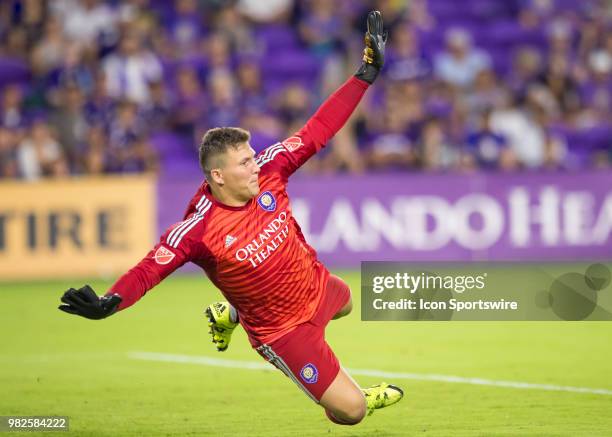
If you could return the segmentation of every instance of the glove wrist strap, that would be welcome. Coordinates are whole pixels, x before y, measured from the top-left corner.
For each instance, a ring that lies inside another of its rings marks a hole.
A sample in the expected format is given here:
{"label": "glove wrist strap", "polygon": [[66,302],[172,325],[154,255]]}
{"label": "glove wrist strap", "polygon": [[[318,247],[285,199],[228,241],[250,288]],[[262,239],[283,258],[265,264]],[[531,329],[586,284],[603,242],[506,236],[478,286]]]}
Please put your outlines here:
{"label": "glove wrist strap", "polygon": [[356,77],[370,84],[374,82],[377,77],[379,73],[379,69],[373,65],[364,62],[354,75]]}

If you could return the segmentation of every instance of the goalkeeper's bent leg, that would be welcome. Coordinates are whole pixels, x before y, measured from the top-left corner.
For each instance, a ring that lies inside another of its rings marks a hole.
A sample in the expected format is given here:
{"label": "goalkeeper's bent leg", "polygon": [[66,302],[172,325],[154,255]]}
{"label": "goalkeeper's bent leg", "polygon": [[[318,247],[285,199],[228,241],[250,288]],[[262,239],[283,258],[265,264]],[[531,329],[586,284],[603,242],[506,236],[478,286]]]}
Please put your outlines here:
{"label": "goalkeeper's bent leg", "polygon": [[362,421],[367,412],[367,406],[364,394],[352,378],[341,367],[336,377],[320,399],[320,405],[325,409],[327,417],[334,423],[344,425],[355,425]]}

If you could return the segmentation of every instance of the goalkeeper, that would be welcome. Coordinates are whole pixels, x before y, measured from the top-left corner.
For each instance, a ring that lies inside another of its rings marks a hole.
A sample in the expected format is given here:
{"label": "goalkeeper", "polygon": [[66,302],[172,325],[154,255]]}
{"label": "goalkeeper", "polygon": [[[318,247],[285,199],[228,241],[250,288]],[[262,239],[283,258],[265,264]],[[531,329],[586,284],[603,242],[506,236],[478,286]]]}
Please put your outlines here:
{"label": "goalkeeper", "polygon": [[220,350],[227,349],[233,328],[239,323],[245,330],[251,344],[262,357],[277,367],[314,401],[324,408],[329,419],[338,424],[352,425],[360,422],[366,414],[395,403],[402,398],[403,392],[398,387],[384,383],[362,390],[340,365],[338,360],[324,338],[324,331],[328,321],[348,315],[352,307],[349,287],[339,278],[330,274],[318,259],[315,251],[306,241],[293,215],[286,189],[289,177],[328,142],[345,123],[383,66],[386,37],[380,12],[372,11],[368,16],[363,63],[356,73],[328,98],[302,128],[295,135],[269,147],[256,156],[249,143],[249,133],[243,129],[227,127],[210,129],[203,137],[199,150],[200,163],[206,178],[191,200],[182,220],[169,228],[145,258],[121,277],[101,298],[89,286],[65,291],[60,310],[92,319],[101,319],[132,305],[162,280],[186,262],[192,262],[200,266],[228,301],[210,305],[206,311],[210,321],[211,333]]}

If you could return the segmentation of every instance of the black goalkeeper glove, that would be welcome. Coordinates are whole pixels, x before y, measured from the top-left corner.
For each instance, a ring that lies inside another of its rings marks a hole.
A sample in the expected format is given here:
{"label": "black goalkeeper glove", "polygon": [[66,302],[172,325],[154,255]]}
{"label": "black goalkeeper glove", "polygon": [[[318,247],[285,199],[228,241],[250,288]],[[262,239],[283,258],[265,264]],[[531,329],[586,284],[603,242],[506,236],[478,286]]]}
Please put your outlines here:
{"label": "black goalkeeper glove", "polygon": [[384,52],[388,34],[383,27],[383,21],[380,12],[375,10],[369,13],[367,19],[367,31],[365,35],[365,46],[363,60],[363,64],[355,74],[356,77],[369,83],[372,84],[378,75],[384,64]]}
{"label": "black goalkeeper glove", "polygon": [[122,300],[120,296],[116,294],[109,296],[105,296],[99,297],[89,285],[86,285],[77,290],[71,288],[67,290],[61,298],[64,305],[60,305],[58,308],[66,313],[78,315],[90,319],[96,320],[105,318],[116,312],[118,307]]}

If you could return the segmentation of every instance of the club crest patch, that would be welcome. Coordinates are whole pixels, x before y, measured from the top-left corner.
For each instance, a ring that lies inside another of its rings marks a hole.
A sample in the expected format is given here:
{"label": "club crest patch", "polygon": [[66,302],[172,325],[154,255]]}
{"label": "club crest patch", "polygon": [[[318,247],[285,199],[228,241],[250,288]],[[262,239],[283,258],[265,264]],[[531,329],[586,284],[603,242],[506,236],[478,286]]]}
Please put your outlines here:
{"label": "club crest patch", "polygon": [[257,201],[261,208],[268,212],[273,212],[276,208],[276,200],[272,194],[271,192],[267,191],[260,195]]}
{"label": "club crest patch", "polygon": [[293,137],[288,138],[281,143],[291,152],[293,152],[299,148],[303,145],[302,139],[301,138],[297,136],[293,136]]}
{"label": "club crest patch", "polygon": [[154,258],[157,264],[164,265],[168,264],[169,263],[174,259],[175,255],[175,254],[168,249],[163,246],[160,246],[157,250],[154,255]]}
{"label": "club crest patch", "polygon": [[301,378],[307,383],[312,384],[316,383],[318,379],[318,371],[316,367],[312,364],[308,363],[301,369],[300,374]]}

